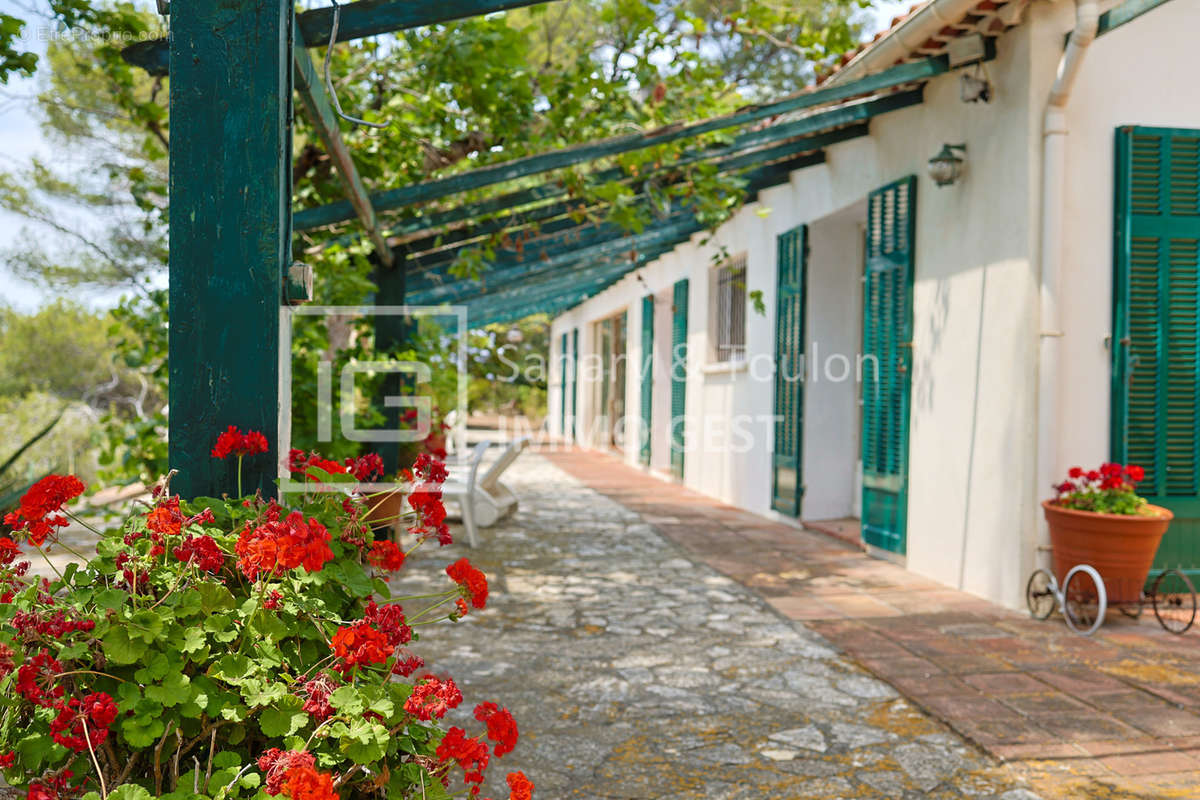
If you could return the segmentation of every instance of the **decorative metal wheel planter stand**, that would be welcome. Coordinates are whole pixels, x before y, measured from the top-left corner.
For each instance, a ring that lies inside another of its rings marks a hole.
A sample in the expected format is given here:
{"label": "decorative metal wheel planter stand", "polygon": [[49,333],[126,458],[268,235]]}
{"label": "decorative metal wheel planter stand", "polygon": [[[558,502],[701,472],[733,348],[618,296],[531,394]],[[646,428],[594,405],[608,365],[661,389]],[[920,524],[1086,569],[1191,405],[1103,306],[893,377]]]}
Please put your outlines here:
{"label": "decorative metal wheel planter stand", "polygon": [[1100,514],[1061,507],[1050,501],[1043,501],[1043,507],[1050,526],[1054,574],[1040,568],[1031,575],[1026,587],[1026,600],[1031,616],[1044,620],[1060,607],[1069,628],[1083,635],[1091,635],[1101,626],[1108,607],[1116,607],[1128,616],[1137,618],[1148,600],[1160,625],[1171,633],[1182,634],[1191,628],[1195,620],[1197,605],[1195,587],[1184,573],[1175,569],[1164,570],[1155,579],[1148,594],[1144,589],[1158,544],[1173,516],[1169,510],[1147,505],[1147,513],[1136,515]]}

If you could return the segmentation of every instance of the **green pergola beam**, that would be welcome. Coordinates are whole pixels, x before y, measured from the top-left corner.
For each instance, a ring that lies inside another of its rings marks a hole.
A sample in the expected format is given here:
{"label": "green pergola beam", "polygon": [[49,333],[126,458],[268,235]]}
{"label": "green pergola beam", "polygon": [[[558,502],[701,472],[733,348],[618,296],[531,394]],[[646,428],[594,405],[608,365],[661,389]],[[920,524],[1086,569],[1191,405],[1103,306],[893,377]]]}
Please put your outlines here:
{"label": "green pergola beam", "polygon": [[1099,19],[1097,35],[1102,35],[1169,1],[1167,0],[1124,0],[1126,1],[1102,14]]}
{"label": "green pergola beam", "polygon": [[[357,2],[341,5],[336,42],[343,42],[396,31],[435,24],[543,3],[550,0],[435,0],[361,0]],[[123,49],[121,55],[127,63],[144,69],[152,75],[163,76],[168,75],[168,42],[163,38],[133,44]],[[297,37],[311,47],[323,47],[328,44],[332,28],[333,10],[332,6],[304,12],[297,17]]]}
{"label": "green pergola beam", "polygon": [[[729,128],[738,127],[771,117],[923,81],[949,70],[947,56],[936,56],[924,60],[900,65],[856,81],[804,93],[770,103],[749,107],[738,112],[687,125],[668,126],[644,133],[625,135],[489,165],[453,175],[380,192],[371,196],[377,210],[388,210],[505,182]],[[860,121],[873,115],[861,109],[886,98],[885,97],[819,112],[792,124],[792,130],[811,132]],[[344,213],[333,219],[326,218],[322,225],[352,218]],[[734,142],[763,141],[759,137],[743,140],[740,136]]]}
{"label": "green pergola beam", "polygon": [[390,268],[394,261],[392,251],[382,236],[369,195],[342,136],[338,118],[333,109],[324,84],[317,74],[310,55],[304,48],[293,48],[295,89],[300,96],[308,117],[334,163],[341,183],[348,199],[383,265]]}
{"label": "green pergola beam", "polygon": [[[519,258],[493,259],[480,280],[491,282],[519,279],[529,271],[522,271],[525,265],[542,268],[533,272],[569,268],[579,261],[610,253],[612,241],[627,242],[631,248],[641,248],[643,241],[656,242],[660,231],[683,226],[691,220],[691,212],[683,211],[639,234],[625,236],[622,228],[609,224],[588,226],[595,232],[574,241],[551,248],[527,247]],[[451,279],[439,284],[438,279],[448,277],[441,273],[427,273],[410,276],[409,287],[422,302],[455,301],[466,295],[477,293],[480,281],[469,279]],[[811,156],[802,157],[753,170],[745,176],[747,201],[752,201],[762,189],[785,182],[792,171],[824,161]]]}
{"label": "green pergola beam", "polygon": [[628,251],[639,251],[670,242],[677,245],[705,227],[690,215],[683,215],[683,218],[636,235],[613,239],[588,247],[564,253],[545,260],[535,259],[510,266],[485,270],[483,277],[485,284],[470,279],[409,292],[409,302],[426,305],[461,302],[466,299],[488,293],[488,285],[506,288],[514,282],[525,282],[566,268],[587,260],[600,260]]}
{"label": "green pergola beam", "polygon": [[[552,217],[563,217],[540,225],[537,232],[541,238],[525,240],[520,251],[539,244],[547,235],[575,227],[595,224],[585,220],[581,222],[565,215],[572,210],[581,210],[586,207],[580,202],[566,204],[552,204],[544,208],[560,212],[546,217],[540,207],[528,213],[485,221],[477,225],[407,242],[398,249],[408,255],[407,268],[410,273],[453,261],[461,251],[480,244],[472,240],[508,229],[529,226]],[[716,166],[720,175],[756,164],[770,162],[839,141],[867,134],[868,125],[862,124],[836,131],[836,136],[809,137],[718,162]],[[793,169],[824,162],[824,152],[818,151],[793,160]],[[503,247],[500,252],[517,252],[516,247]],[[435,247],[441,248],[434,252],[424,254]],[[645,197],[640,192],[634,199]]]}

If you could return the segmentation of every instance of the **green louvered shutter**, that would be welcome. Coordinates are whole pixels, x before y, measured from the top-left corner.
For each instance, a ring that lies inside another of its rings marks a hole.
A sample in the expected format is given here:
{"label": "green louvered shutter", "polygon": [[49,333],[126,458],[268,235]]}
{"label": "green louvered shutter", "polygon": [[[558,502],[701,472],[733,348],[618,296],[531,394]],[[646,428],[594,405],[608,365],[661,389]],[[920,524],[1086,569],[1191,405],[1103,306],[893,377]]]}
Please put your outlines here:
{"label": "green louvered shutter", "polygon": [[560,432],[563,437],[567,437],[567,417],[568,397],[567,393],[568,379],[568,335],[565,331],[561,336],[560,353],[561,373],[560,400]]}
{"label": "green louvered shutter", "polygon": [[868,200],[864,293],[862,459],[863,463],[862,534],[865,543],[902,555],[906,550],[906,521],[909,420],[911,381],[912,294],[915,220],[916,178],[911,176],[870,193]]}
{"label": "green louvered shutter", "polygon": [[1114,460],[1143,466],[1146,478],[1138,489],[1150,502],[1170,508],[1177,516],[1159,547],[1156,566],[1181,568],[1196,577],[1200,572],[1200,485],[1197,468],[1200,463],[1200,371],[1198,319],[1200,308],[1200,130],[1128,127],[1117,129],[1116,166],[1112,447]]}
{"label": "green louvered shutter", "polygon": [[775,423],[772,484],[772,506],[776,511],[796,517],[800,516],[802,494],[803,382],[805,342],[805,301],[807,254],[807,227],[803,225],[777,236],[777,298],[775,352]]}
{"label": "green louvered shutter", "polygon": [[685,425],[685,408],[687,373],[687,349],[689,284],[686,278],[675,283],[673,288],[671,378],[671,471],[677,478],[682,479],[684,468]]}
{"label": "green louvered shutter", "polygon": [[570,416],[570,424],[571,436],[573,440],[578,440],[577,391],[577,386],[579,355],[579,329],[577,328],[572,331],[571,371],[570,392],[571,409]]}
{"label": "green louvered shutter", "polygon": [[648,295],[643,298],[641,313],[641,353],[640,410],[642,426],[639,457],[642,464],[649,465],[651,461],[651,430],[653,387],[654,306],[653,295]]}

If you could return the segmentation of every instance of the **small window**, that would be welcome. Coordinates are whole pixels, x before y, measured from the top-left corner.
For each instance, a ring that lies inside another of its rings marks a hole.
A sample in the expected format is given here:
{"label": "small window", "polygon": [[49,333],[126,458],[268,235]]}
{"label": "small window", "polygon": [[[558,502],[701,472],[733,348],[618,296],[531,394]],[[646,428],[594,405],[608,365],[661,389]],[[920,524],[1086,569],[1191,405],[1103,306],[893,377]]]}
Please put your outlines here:
{"label": "small window", "polygon": [[729,259],[713,271],[713,298],[711,326],[714,360],[719,363],[744,360],[745,354],[746,281],[746,259],[745,254]]}

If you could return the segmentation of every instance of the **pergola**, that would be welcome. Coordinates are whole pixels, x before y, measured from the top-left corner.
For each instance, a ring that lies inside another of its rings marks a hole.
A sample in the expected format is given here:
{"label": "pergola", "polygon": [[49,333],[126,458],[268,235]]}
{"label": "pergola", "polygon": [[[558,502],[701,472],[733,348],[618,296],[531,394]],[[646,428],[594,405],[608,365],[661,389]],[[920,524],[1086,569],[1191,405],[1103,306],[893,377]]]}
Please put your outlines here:
{"label": "pergola", "polygon": [[[292,267],[292,233],[356,219],[374,251],[378,305],[465,304],[472,326],[515,319],[537,312],[557,313],[576,304],[704,230],[693,209],[682,203],[661,210],[654,223],[637,233],[583,218],[564,183],[551,177],[530,187],[530,178],[575,165],[597,165],[587,175],[594,181],[635,180],[604,161],[620,154],[718,131],[737,131],[724,146],[690,148],[657,176],[668,183],[680,165],[708,161],[721,173],[742,175],[748,200],[767,187],[787,182],[792,171],[824,162],[824,147],[868,134],[871,118],[921,102],[924,82],[951,69],[945,55],[915,58],[859,80],[803,92],[712,119],[596,141],[486,166],[385,191],[370,192],[359,176],[339,128],[340,123],[306,48],[327,45],[333,27],[332,7],[295,14],[288,2],[191,0],[171,5],[169,41],[143,42],[125,50],[126,59],[156,74],[169,74],[172,145],[170,153],[170,465],[180,473],[174,486],[189,496],[214,494],[222,484],[223,463],[207,457],[215,432],[230,424],[279,434],[270,437],[273,449],[248,472],[247,484],[272,492],[279,461],[281,376],[286,376],[291,304],[309,299],[303,271]],[[337,42],[538,3],[534,0],[361,0],[340,7]],[[292,122],[296,95],[337,168],[346,200],[293,212],[291,205]],[[497,250],[478,279],[457,277],[449,271],[460,252],[501,231],[520,244]],[[485,187],[498,187],[489,199],[423,214],[422,204]],[[395,326],[378,328],[377,346],[393,346],[402,334]],[[386,224],[381,214],[402,209],[410,216]]]}

